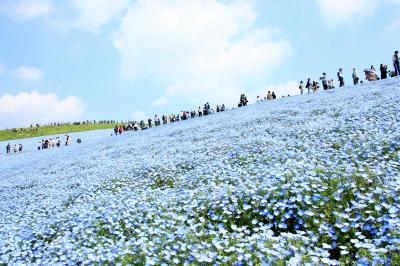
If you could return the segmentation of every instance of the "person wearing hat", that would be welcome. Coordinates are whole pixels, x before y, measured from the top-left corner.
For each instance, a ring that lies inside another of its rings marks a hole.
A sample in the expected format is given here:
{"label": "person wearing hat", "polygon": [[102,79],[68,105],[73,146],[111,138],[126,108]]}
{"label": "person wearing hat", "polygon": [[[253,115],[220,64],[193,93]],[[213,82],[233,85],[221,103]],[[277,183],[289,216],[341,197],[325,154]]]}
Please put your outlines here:
{"label": "person wearing hat", "polygon": [[398,52],[399,51],[395,51],[393,57],[393,63],[395,71],[395,76],[396,76],[400,75],[399,57]]}
{"label": "person wearing hat", "polygon": [[337,74],[339,81],[339,82],[340,85],[338,86],[343,87],[345,85],[344,80],[342,69],[343,68],[340,68],[338,73]]}

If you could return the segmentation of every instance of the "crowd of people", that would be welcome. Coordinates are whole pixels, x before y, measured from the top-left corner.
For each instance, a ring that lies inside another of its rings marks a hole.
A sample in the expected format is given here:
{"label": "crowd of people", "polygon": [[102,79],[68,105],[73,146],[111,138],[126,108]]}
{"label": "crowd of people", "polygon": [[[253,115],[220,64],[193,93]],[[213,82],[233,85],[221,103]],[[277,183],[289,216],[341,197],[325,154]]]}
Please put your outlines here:
{"label": "crowd of people", "polygon": [[[18,144],[18,147],[17,144],[14,144],[12,149],[14,154],[18,153],[16,152],[21,153],[23,150],[23,148],[22,144]],[[6,154],[11,154],[11,146],[9,142],[6,146]]]}
{"label": "crowd of people", "polygon": [[199,107],[197,111],[196,110],[188,111],[182,111],[178,114],[162,115],[161,120],[156,114],[153,119],[149,118],[147,121],[143,120],[139,121],[130,121],[121,125],[116,125],[113,130],[115,135],[120,135],[126,131],[132,131],[145,130],[150,128],[159,126],[170,123],[173,123],[186,120],[190,118],[201,117],[216,113],[223,112],[226,110],[225,104],[217,105],[215,110],[211,107],[209,103],[205,103],[203,107]]}
{"label": "crowd of people", "polygon": [[[121,135],[123,132],[133,130],[131,131],[145,130],[155,126],[160,126],[162,124],[172,123],[186,120],[190,118],[200,117],[209,115],[227,110],[224,104],[216,106],[216,110],[212,109],[209,103],[205,103],[203,107],[199,107],[198,110],[186,111],[182,111],[178,114],[162,115],[161,120],[156,114],[153,119],[149,118],[146,122],[144,120],[138,121],[132,121],[115,126],[114,131],[114,135]],[[366,81],[373,81],[383,79],[390,77],[400,76],[399,57],[398,51],[395,51],[392,58],[393,61],[394,71],[389,70],[386,64],[380,64],[380,77],[378,74],[373,65],[368,69],[364,69],[365,77]],[[313,93],[317,93],[320,87],[319,80],[322,85],[323,90],[335,89],[335,82],[333,78],[329,79],[324,71],[318,81],[308,78],[306,84],[301,80],[298,88],[299,88],[301,96],[306,90],[308,94]],[[38,150],[42,150],[61,146],[61,141],[59,137],[56,138],[43,140],[38,143]],[[276,99],[277,97],[274,91],[268,91],[265,97],[257,96],[256,102],[272,100]],[[356,68],[353,68],[352,75],[353,84],[356,85],[363,82],[360,77]],[[337,73],[339,87],[344,87],[345,85],[343,69],[341,67]],[[249,102],[245,94],[241,94],[239,100],[238,107],[247,106],[248,102]],[[101,120],[97,122],[95,120],[91,121],[88,120],[83,122],[83,124],[98,123],[117,123],[117,120]],[[22,152],[23,147],[20,143],[18,148],[16,144],[13,147],[13,153]],[[65,147],[71,144],[72,140],[69,135],[65,135]],[[79,124],[82,122],[74,122],[72,123],[56,123],[46,124],[53,126],[71,124]],[[11,154],[11,146],[9,143],[6,147],[6,153]],[[81,139],[77,139],[77,143],[82,143]],[[40,125],[36,123],[36,128],[40,127]],[[30,128],[34,128],[32,124]]]}
{"label": "crowd of people", "polygon": [[[62,146],[63,143],[66,147],[67,146],[72,144],[72,139],[69,135],[65,135],[65,142],[61,141],[60,137],[46,139],[42,139],[42,140],[38,142],[37,149],[38,150],[44,150]],[[9,142],[6,146],[6,154],[11,154],[13,150],[14,155],[15,154],[23,152],[23,145],[21,144],[18,145],[14,143],[13,148]],[[76,142],[78,144],[82,143],[82,141],[79,137]]]}
{"label": "crowd of people", "polygon": [[[369,68],[363,70],[365,77],[366,81],[373,81],[386,79],[389,77],[395,77],[400,75],[399,66],[399,56],[398,51],[395,51],[392,59],[393,61],[394,71],[389,70],[387,65],[383,64],[380,64],[380,76],[373,65]],[[311,78],[308,78],[305,86],[303,81],[300,81],[299,88],[301,96],[307,88],[307,94],[313,93],[317,93],[320,87],[319,81],[311,81]],[[321,77],[319,79],[322,84],[323,90],[329,90],[335,88],[335,84],[334,79],[329,79],[326,73],[322,73]],[[353,84],[356,85],[363,82],[360,77],[356,68],[353,68],[352,76]],[[340,68],[337,73],[338,83],[339,81],[339,87],[344,87],[345,85],[343,70],[344,69]],[[268,100],[268,94],[267,97]]]}
{"label": "crowd of people", "polygon": [[[61,147],[62,143],[60,137],[55,137],[57,138],[44,139],[38,142],[37,150],[43,150],[52,148],[57,147]],[[72,143],[72,139],[69,135],[65,135],[65,140],[64,145],[67,146],[71,144]],[[77,144],[81,143],[81,139],[77,139]]]}

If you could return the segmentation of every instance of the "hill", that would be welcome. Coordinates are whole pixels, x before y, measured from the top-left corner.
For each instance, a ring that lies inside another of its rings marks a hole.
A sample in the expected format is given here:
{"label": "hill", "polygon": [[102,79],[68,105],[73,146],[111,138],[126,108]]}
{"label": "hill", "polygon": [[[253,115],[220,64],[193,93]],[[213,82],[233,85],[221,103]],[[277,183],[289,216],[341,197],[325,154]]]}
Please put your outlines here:
{"label": "hill", "polygon": [[45,126],[29,128],[19,128],[14,130],[10,129],[6,130],[0,130],[0,141],[12,140],[42,136],[61,134],[76,132],[91,131],[91,130],[110,129],[115,127],[116,123],[90,123],[86,124],[82,124],[76,125],[71,124],[51,126]]}
{"label": "hill", "polygon": [[400,265],[400,127],[400,79],[391,79],[385,81],[337,89],[313,95],[298,96],[260,103],[214,115],[141,131],[111,137],[109,132],[94,131],[91,138],[81,144],[50,150],[29,152],[0,158],[0,264],[58,264],[153,265],[157,264],[288,265],[352,265]]}

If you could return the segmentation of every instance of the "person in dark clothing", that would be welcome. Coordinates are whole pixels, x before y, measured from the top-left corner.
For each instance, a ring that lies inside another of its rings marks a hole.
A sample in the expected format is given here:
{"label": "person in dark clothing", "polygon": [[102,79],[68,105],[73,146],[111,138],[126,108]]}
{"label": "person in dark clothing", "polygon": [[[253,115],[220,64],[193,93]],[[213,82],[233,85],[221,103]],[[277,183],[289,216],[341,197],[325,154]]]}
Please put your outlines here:
{"label": "person in dark clothing", "polygon": [[381,77],[382,81],[383,79],[387,79],[387,75],[388,71],[387,70],[387,66],[382,64],[380,66]]}
{"label": "person in dark clothing", "polygon": [[322,81],[323,89],[326,90],[328,89],[328,81],[326,73],[322,73],[322,77],[321,75],[320,80]]}
{"label": "person in dark clothing", "polygon": [[149,117],[148,122],[148,127],[151,128],[152,126],[152,121]]}
{"label": "person in dark clothing", "polygon": [[10,154],[11,150],[11,145],[8,143],[6,147],[6,153],[9,154]]}
{"label": "person in dark clothing", "polygon": [[143,120],[141,120],[140,123],[141,130],[144,130],[145,128],[145,124]]}
{"label": "person in dark clothing", "polygon": [[119,131],[117,126],[115,126],[114,131],[115,135],[118,135],[118,131]]}
{"label": "person in dark clothing", "polygon": [[396,76],[400,75],[400,67],[399,58],[398,51],[395,51],[393,57],[393,63],[395,71],[395,76]]}
{"label": "person in dark clothing", "polygon": [[308,78],[305,88],[307,89],[308,94],[310,94],[311,87],[312,83],[311,85],[311,80],[312,79]]}
{"label": "person in dark clothing", "polygon": [[278,98],[277,97],[273,91],[272,93],[272,98],[274,99]]}
{"label": "person in dark clothing", "polygon": [[238,107],[247,106],[248,101],[246,96],[244,95],[246,94],[241,94],[240,99],[240,101]]}
{"label": "person in dark clothing", "polygon": [[345,83],[344,82],[344,78],[342,70],[342,68],[340,68],[338,73],[337,74],[339,81],[340,85],[338,86],[343,87],[344,87]]}
{"label": "person in dark clothing", "polygon": [[22,144],[19,144],[19,152],[22,152],[23,148]]}

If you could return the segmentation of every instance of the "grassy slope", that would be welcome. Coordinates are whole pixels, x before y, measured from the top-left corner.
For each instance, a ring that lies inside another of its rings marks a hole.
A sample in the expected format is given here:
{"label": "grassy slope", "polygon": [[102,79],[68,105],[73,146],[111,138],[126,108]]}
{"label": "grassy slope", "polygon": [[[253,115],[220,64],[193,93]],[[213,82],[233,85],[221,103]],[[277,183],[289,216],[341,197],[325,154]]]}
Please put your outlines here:
{"label": "grassy slope", "polygon": [[49,135],[77,132],[93,130],[113,128],[117,124],[113,123],[107,124],[90,124],[72,125],[50,126],[41,126],[36,132],[36,128],[26,128],[22,129],[18,129],[18,132],[7,131],[5,130],[0,130],[0,141],[27,138]]}

